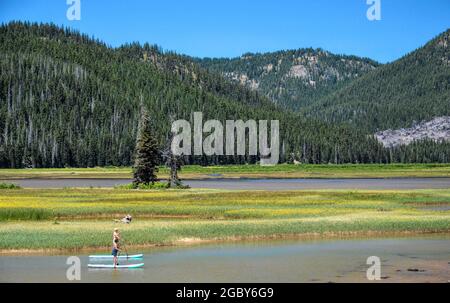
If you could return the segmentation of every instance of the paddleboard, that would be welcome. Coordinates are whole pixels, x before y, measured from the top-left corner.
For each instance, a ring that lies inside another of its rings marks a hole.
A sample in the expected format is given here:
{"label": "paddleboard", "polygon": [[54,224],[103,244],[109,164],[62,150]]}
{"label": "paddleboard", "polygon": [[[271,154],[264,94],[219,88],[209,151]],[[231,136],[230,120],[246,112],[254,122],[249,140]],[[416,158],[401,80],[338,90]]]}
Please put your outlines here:
{"label": "paddleboard", "polygon": [[[143,258],[143,254],[136,254],[132,255],[119,255],[118,258],[123,260],[124,259],[139,259]],[[111,255],[90,255],[89,258],[92,259],[108,259],[112,260],[113,258],[113,256]]]}
{"label": "paddleboard", "polygon": [[115,268],[119,269],[132,268],[139,268],[144,266],[144,263],[135,263],[137,264],[133,264],[119,265],[115,266],[112,264],[88,264],[88,267],[91,268],[110,268],[114,269]]}

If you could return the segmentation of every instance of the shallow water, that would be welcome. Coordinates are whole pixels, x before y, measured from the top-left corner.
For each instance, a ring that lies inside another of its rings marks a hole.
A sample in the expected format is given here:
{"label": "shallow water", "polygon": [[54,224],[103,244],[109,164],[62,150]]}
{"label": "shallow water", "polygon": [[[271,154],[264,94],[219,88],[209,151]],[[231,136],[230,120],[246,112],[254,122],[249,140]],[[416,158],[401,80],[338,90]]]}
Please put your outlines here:
{"label": "shallow water", "polygon": [[[155,248],[139,251],[144,253],[145,268],[139,269],[116,270],[106,269],[87,269],[88,261],[87,254],[81,256],[81,282],[348,282],[369,282],[366,278],[366,261],[369,256],[378,256],[381,260],[381,272],[384,282],[447,282],[450,278],[450,235],[402,238],[296,241],[263,241],[247,243],[236,243],[201,245],[196,246]],[[67,256],[1,256],[0,261],[0,282],[66,282]],[[418,269],[417,273],[407,270]]]}
{"label": "shallow water", "polygon": [[[313,189],[367,189],[371,190],[420,189],[443,189],[450,188],[450,178],[393,178],[391,179],[216,179],[194,180],[185,180],[184,183],[194,188],[211,188],[224,189],[247,190],[290,190]],[[122,184],[130,183],[131,179],[23,179],[21,180],[4,180],[4,182],[15,183],[23,187],[36,188],[92,187],[111,187]]]}

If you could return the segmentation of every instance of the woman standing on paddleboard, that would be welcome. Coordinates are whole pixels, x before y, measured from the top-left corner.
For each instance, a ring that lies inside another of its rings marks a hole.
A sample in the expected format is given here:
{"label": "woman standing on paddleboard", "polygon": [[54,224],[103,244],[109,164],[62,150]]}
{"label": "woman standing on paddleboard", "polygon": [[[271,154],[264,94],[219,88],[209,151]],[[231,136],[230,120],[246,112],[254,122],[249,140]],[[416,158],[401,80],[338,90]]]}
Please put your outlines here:
{"label": "woman standing on paddleboard", "polygon": [[113,246],[112,251],[114,266],[117,266],[118,264],[118,254],[120,250],[119,242],[120,238],[120,233],[118,228],[114,228],[113,237]]}

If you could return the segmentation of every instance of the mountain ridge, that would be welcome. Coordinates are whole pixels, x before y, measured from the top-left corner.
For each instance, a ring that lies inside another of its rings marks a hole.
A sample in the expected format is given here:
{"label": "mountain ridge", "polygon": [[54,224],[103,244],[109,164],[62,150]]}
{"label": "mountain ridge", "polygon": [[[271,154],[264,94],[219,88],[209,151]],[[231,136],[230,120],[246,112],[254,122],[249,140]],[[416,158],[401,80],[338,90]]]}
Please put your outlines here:
{"label": "mountain ridge", "polygon": [[361,58],[351,55],[337,55],[319,48],[298,48],[300,49],[261,53],[248,53],[236,58],[192,58],[199,64],[211,72],[219,73],[230,80],[260,92],[265,95],[275,103],[285,108],[297,110],[306,105],[312,104],[322,96],[334,90],[355,78],[379,66],[380,64],[368,58]]}
{"label": "mountain ridge", "polygon": [[[206,70],[186,56],[169,53],[164,54],[148,45],[133,44],[114,48],[71,29],[64,29],[51,24],[12,22],[0,28],[0,167],[58,167],[115,166],[130,165],[132,161],[140,110],[144,105],[150,113],[158,140],[161,145],[167,142],[172,118],[191,121],[193,111],[202,111],[204,119],[233,120],[280,120],[280,152],[281,162],[297,160],[306,163],[373,163],[446,161],[450,156],[448,145],[429,142],[415,143],[413,147],[386,149],[374,137],[357,127],[339,123],[325,123],[313,117],[309,118],[279,107],[263,95]],[[202,165],[256,163],[259,157],[247,156],[214,156],[186,157],[185,163]]]}
{"label": "mountain ridge", "polygon": [[[126,47],[115,49],[70,29],[63,29],[51,24],[43,24],[14,22],[0,28],[0,157],[0,167],[41,167],[131,165],[141,105],[147,107],[154,122],[155,132],[161,145],[166,142],[171,123],[171,116],[191,121],[193,111],[202,111],[205,119],[280,120],[281,136],[281,161],[296,155],[308,163],[368,161],[380,153],[381,146],[373,139],[367,138],[356,130],[301,118],[278,108],[270,101],[249,90],[228,82],[221,83],[221,77],[205,73],[200,82],[190,81],[197,76],[185,77],[189,73],[177,72],[171,67],[156,68],[152,63],[145,61],[145,46]],[[258,158],[253,156],[231,157],[206,156],[186,158],[186,163],[202,164],[255,163]],[[191,65],[178,56],[169,56],[165,64]],[[348,151],[338,156],[337,142]],[[368,146],[367,150],[359,150],[357,146]],[[345,132],[345,139],[338,136]]]}
{"label": "mountain ridge", "polygon": [[347,123],[363,127],[369,132],[385,129],[406,127],[417,121],[430,120],[436,117],[450,115],[450,28],[431,40],[423,46],[407,54],[401,58],[391,63],[383,65],[371,72],[366,74],[308,107],[300,110],[305,116],[317,118],[328,123]]}

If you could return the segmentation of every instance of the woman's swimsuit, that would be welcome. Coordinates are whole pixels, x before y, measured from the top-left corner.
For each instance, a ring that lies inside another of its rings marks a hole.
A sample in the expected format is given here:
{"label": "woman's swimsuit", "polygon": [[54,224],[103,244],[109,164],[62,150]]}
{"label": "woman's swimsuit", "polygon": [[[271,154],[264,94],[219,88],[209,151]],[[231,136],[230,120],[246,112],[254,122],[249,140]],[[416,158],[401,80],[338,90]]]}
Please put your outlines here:
{"label": "woman's swimsuit", "polygon": [[[118,253],[118,251],[115,246],[113,246],[112,253],[113,256],[116,257],[117,257]],[[118,238],[114,239],[114,241],[118,246],[118,239],[116,239]]]}

